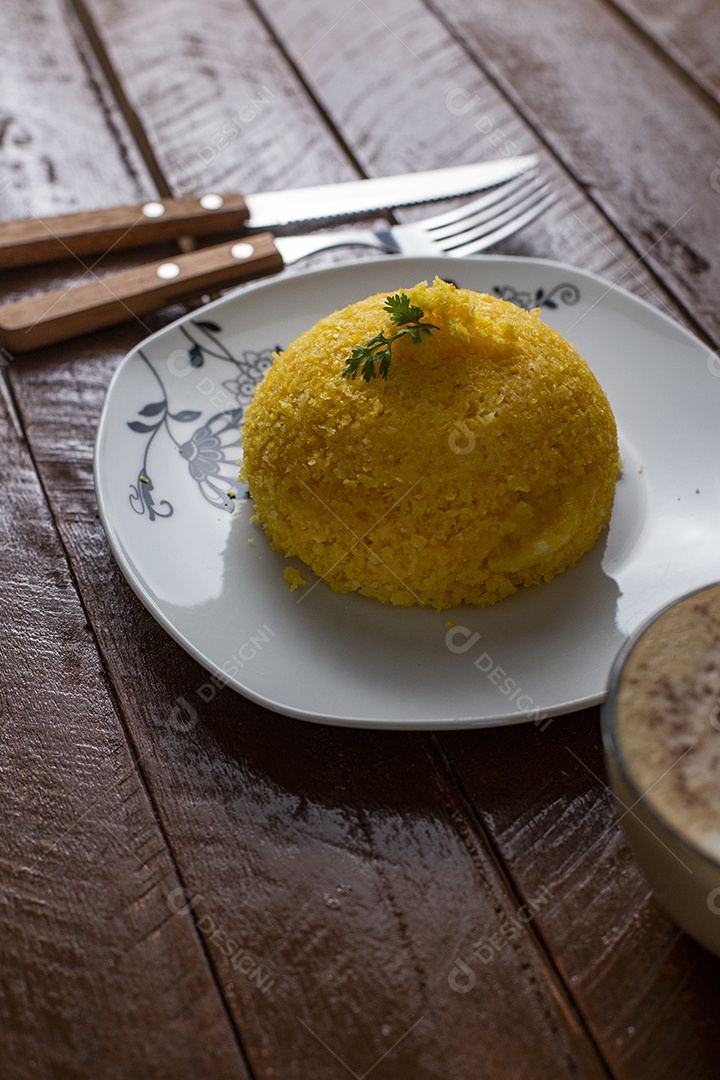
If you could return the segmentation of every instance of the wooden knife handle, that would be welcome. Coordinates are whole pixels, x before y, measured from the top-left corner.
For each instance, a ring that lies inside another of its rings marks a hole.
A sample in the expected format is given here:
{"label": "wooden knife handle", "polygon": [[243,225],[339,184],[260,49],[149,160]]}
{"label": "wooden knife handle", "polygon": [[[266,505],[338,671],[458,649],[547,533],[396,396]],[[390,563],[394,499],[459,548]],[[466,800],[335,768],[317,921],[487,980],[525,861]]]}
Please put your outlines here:
{"label": "wooden knife handle", "polygon": [[162,240],[213,235],[224,232],[240,232],[248,217],[248,209],[241,195],[205,195],[163,200],[150,200],[144,204],[0,223],[0,268],[14,267],[69,257],[103,253],[114,248],[130,248]]}
{"label": "wooden knife handle", "polygon": [[161,262],[156,262],[60,290],[56,290],[0,306],[0,342],[12,352],[21,352],[58,342],[98,328],[113,325],[162,307],[166,302],[198,294],[205,290],[236,284],[248,279],[278,272],[283,268],[283,260],[270,233],[261,233],[243,240],[198,250]]}

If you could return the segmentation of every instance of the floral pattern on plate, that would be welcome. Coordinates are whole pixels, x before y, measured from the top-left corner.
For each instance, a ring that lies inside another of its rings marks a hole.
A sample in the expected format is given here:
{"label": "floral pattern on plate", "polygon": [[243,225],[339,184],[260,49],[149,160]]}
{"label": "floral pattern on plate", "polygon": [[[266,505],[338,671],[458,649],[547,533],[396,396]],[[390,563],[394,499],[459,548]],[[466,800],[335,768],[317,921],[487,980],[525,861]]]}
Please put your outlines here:
{"label": "floral pattern on plate", "polygon": [[[205,500],[215,507],[232,514],[240,492],[237,480],[240,449],[240,426],[255,389],[280,346],[255,351],[245,350],[237,358],[223,342],[221,325],[207,319],[187,322],[179,328],[187,343],[186,347],[174,351],[166,362],[166,370],[175,372],[202,368],[210,357],[228,364],[228,378],[222,380],[220,394],[212,396],[211,405],[220,400],[229,407],[207,414],[197,408],[171,411],[165,371],[140,348],[137,355],[153,375],[158,387],[158,395],[138,409],[137,416],[126,424],[135,433],[146,436],[136,481],[130,484],[129,502],[136,513],[147,515],[149,522],[172,516],[175,508],[167,498],[156,501],[149,462],[151,448],[157,438],[169,438],[187,464],[189,474]],[[195,427],[185,432],[181,426],[194,423]]]}

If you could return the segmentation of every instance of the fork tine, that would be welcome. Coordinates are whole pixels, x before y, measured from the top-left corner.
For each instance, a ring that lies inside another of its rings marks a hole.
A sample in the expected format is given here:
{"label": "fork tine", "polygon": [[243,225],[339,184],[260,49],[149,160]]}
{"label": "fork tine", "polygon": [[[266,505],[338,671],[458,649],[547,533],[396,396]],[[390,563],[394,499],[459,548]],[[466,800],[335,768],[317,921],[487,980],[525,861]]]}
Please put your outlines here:
{"label": "fork tine", "polygon": [[460,257],[476,254],[499,242],[523,228],[540,216],[557,201],[557,195],[545,187],[525,200],[521,205],[488,223],[480,230],[475,230],[475,235],[469,238],[466,233],[465,237],[455,236],[455,240],[465,239],[464,243],[453,245],[439,245],[445,254]]}
{"label": "fork tine", "polygon": [[537,167],[532,167],[521,171],[517,177],[501,183],[470,202],[440,214],[418,221],[426,230],[433,230],[452,225],[468,216],[492,206],[519,188],[526,185],[530,182],[537,182],[539,174]]}
{"label": "fork tine", "polygon": [[465,215],[439,228],[431,226],[428,231],[433,241],[451,240],[456,236],[467,241],[477,234],[472,231],[486,223],[492,224],[504,221],[508,213],[524,203],[534,192],[547,190],[547,184],[542,184],[538,175],[532,178],[522,179],[520,183],[515,181],[499,194],[493,204],[479,206],[468,204],[465,208]]}

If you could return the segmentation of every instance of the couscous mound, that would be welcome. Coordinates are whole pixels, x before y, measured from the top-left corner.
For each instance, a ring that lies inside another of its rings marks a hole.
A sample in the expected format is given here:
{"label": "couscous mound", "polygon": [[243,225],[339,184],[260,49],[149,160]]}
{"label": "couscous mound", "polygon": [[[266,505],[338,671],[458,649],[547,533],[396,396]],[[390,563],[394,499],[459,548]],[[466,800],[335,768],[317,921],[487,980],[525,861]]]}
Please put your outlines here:
{"label": "couscous mound", "polygon": [[518,587],[546,581],[577,562],[594,544],[610,516],[618,467],[617,435],[613,415],[601,387],[575,349],[534,312],[437,280],[406,290],[436,329],[416,345],[406,336],[394,342],[388,380],[343,377],[343,372],[354,347],[382,331],[396,333],[383,309],[386,294],[375,295],[320,320],[274,359],[249,406],[244,424],[242,477],[247,480],[257,515],[274,547],[301,559],[337,592],[355,591],[398,605],[422,604],[441,609],[464,603],[487,606],[516,592]]}

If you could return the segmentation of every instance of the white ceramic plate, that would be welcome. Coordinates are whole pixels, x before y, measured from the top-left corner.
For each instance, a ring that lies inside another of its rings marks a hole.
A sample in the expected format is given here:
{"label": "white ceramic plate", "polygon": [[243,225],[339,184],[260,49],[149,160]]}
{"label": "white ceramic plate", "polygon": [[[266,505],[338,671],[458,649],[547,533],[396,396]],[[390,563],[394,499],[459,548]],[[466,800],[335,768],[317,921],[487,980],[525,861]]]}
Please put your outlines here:
{"label": "white ceramic plate", "polygon": [[[682,328],[638,299],[598,278],[565,265],[539,260],[491,256],[471,259],[384,258],[270,281],[214,302],[152,336],[123,360],[110,385],[99,428],[94,465],[99,508],[112,550],[132,588],[164,628],[209,671],[186,708],[199,711],[223,682],[274,711],[313,721],[356,726],[418,728],[484,726],[528,720],[543,726],[551,716],[601,701],[610,665],[626,636],[653,611],[683,593],[720,577],[720,360]],[[291,593],[283,573],[289,561],[270,548],[260,527],[251,522],[252,504],[236,481],[241,415],[272,355],[323,315],[372,293],[407,288],[436,274],[476,290],[499,294],[524,306],[540,306],[547,321],[575,344],[603,385],[617,418],[624,464],[610,525],[592,552],[550,584],[529,588],[487,610],[463,607],[440,613],[422,608],[397,608],[357,595],[337,595],[295,559],[306,585]]]}

